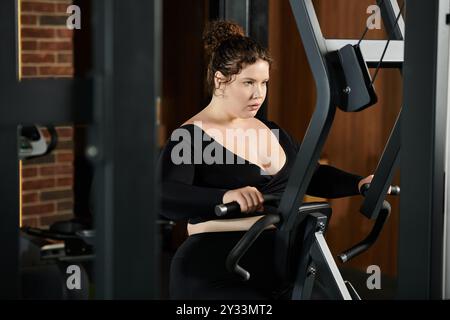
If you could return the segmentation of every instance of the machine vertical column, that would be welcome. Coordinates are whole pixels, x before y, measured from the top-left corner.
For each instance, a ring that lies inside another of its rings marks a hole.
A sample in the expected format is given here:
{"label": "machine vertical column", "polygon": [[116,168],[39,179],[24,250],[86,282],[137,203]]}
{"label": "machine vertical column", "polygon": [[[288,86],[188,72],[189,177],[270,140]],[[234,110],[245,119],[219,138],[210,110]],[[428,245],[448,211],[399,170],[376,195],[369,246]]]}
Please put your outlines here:
{"label": "machine vertical column", "polygon": [[446,16],[449,12],[449,0],[424,2],[419,0],[408,0],[406,7],[405,62],[403,71],[404,79],[404,104],[401,128],[402,149],[401,172],[402,195],[400,201],[400,216],[398,273],[399,277],[398,288],[398,299],[441,299],[443,292],[443,252],[445,143],[448,82],[449,29],[446,23]]}
{"label": "machine vertical column", "polygon": [[[0,119],[0,142],[1,158],[0,172],[1,176],[0,183],[0,241],[3,245],[0,266],[0,299],[15,299],[20,298],[19,288],[20,284],[19,275],[19,170],[17,135],[17,126],[7,123],[7,119]],[[13,0],[2,1],[2,8],[0,12],[0,37],[2,45],[0,51],[0,109],[7,110],[13,110],[14,106],[11,95],[15,88],[18,80],[17,57],[17,1]]]}
{"label": "machine vertical column", "polygon": [[87,153],[95,164],[95,224],[97,232],[96,237],[96,290],[98,298],[109,299],[141,299],[156,298],[159,292],[158,273],[159,260],[157,219],[158,215],[158,191],[156,185],[156,165],[158,150],[156,127],[156,103],[159,92],[160,25],[161,7],[160,1],[137,0],[132,2],[103,0],[93,2],[94,29],[93,46],[95,54],[94,65],[96,75],[94,93],[94,125],[91,131]]}

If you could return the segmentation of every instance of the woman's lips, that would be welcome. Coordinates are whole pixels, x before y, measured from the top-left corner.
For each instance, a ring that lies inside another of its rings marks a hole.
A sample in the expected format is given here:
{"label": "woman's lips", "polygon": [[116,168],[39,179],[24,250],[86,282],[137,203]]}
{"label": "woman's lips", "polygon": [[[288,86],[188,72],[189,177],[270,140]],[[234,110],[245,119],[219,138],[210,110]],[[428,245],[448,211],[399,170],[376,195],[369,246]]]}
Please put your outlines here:
{"label": "woman's lips", "polygon": [[250,105],[248,106],[251,110],[255,110],[259,108],[260,106],[260,104],[253,104],[255,105]]}

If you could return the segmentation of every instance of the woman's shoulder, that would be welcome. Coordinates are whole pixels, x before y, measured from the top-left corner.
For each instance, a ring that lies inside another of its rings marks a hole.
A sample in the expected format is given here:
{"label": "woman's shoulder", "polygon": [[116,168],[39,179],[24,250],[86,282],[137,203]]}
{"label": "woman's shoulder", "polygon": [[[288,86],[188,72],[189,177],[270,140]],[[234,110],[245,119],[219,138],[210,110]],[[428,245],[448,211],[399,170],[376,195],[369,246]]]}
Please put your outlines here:
{"label": "woman's shoulder", "polygon": [[187,120],[176,129],[174,130],[184,129],[192,133],[195,131],[201,132],[202,133],[206,133],[208,128],[213,127],[214,129],[214,123],[212,123],[209,118],[204,116],[200,113]]}
{"label": "woman's shoulder", "polygon": [[195,125],[197,123],[201,123],[205,121],[198,117],[193,117],[187,120],[182,124],[181,124],[179,128],[185,127],[189,127]]}
{"label": "woman's shoulder", "polygon": [[[178,145],[181,141],[185,145],[189,145],[192,147],[197,147],[197,143],[196,138],[200,137],[202,138],[204,134],[204,128],[203,126],[204,122],[199,118],[193,117],[182,124],[171,132],[170,133],[165,145],[167,149],[172,149],[176,145]],[[204,143],[201,143],[202,148]]]}
{"label": "woman's shoulder", "polygon": [[200,126],[201,128],[202,124],[207,124],[210,122],[210,118],[204,109],[203,110],[199,112],[193,116],[189,119],[184,122],[180,127],[185,127],[185,126],[189,127],[195,125]]}
{"label": "woman's shoulder", "polygon": [[257,120],[261,122],[261,123],[265,125],[270,129],[281,129],[281,127],[275,122],[270,120],[264,119],[259,119]]}
{"label": "woman's shoulder", "polygon": [[259,119],[255,118],[255,121],[257,121],[258,126],[262,127],[266,127],[271,130],[278,130],[285,131],[275,122],[270,120],[264,119]]}

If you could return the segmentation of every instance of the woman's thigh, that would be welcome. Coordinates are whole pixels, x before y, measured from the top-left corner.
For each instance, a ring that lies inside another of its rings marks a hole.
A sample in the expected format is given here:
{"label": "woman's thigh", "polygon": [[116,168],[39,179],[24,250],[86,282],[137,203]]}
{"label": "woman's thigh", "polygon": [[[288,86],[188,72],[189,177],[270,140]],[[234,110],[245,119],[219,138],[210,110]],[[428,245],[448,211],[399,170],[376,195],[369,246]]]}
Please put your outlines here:
{"label": "woman's thigh", "polygon": [[244,257],[240,264],[251,273],[250,281],[246,282],[242,280],[236,275],[227,271],[225,265],[227,255],[244,233],[240,232],[212,233],[197,234],[189,237],[178,249],[172,261],[170,275],[170,295],[172,299],[265,299],[270,298],[272,289],[276,285],[273,269],[273,232],[268,231],[263,233]]}

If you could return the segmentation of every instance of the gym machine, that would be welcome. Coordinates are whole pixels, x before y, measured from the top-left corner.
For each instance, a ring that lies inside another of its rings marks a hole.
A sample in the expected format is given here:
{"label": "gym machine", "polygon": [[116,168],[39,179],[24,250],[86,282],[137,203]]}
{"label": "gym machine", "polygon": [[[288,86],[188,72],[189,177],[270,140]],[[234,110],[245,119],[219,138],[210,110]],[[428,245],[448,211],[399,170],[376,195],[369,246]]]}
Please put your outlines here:
{"label": "gym machine", "polygon": [[[349,281],[344,281],[326,243],[324,235],[331,213],[331,207],[326,203],[302,203],[307,188],[334,118],[336,106],[345,112],[359,112],[375,104],[377,100],[372,80],[366,66],[390,67],[394,64],[401,67],[400,53],[388,53],[387,62],[383,63],[384,54],[374,57],[374,52],[386,52],[391,39],[366,43],[362,40],[330,40],[323,37],[313,4],[311,0],[290,0],[291,5],[316,84],[317,96],[316,108],[292,169],[286,189],[277,203],[267,211],[265,216],[255,223],[231,251],[226,262],[227,268],[245,280],[249,279],[250,273],[239,266],[238,262],[264,229],[271,224],[277,225],[275,258],[277,277],[281,283],[293,283],[292,300],[312,298],[316,277],[321,277],[323,295],[319,298],[342,299],[361,299]],[[389,203],[384,199],[390,185],[394,168],[397,164],[400,147],[399,140],[399,130],[396,124],[376,171],[370,188],[364,185],[365,200],[361,208],[361,213],[370,219],[375,220],[372,230],[365,239],[340,255],[341,262],[346,262],[365,251],[376,241],[391,210]],[[378,4],[383,7],[383,17],[386,26],[390,26],[389,37],[396,29],[399,36],[398,26],[402,25],[400,10],[395,1],[382,1]],[[236,203],[218,206],[215,214],[222,215],[236,208]],[[402,48],[403,40],[396,40],[396,48]],[[391,193],[399,194],[399,187],[393,187]]]}

